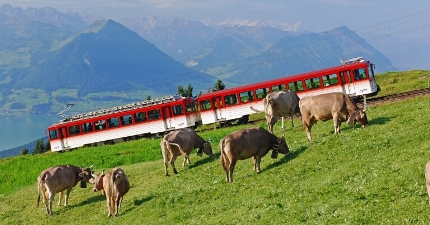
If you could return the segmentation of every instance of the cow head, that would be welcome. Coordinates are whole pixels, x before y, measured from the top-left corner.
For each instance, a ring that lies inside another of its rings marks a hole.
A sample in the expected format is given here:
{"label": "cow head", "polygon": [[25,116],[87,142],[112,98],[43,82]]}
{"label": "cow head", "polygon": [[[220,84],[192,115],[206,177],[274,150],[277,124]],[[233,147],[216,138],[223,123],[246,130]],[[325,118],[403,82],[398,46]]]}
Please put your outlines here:
{"label": "cow head", "polygon": [[91,183],[90,180],[91,178],[92,180],[92,177],[93,171],[91,170],[94,165],[93,163],[93,165],[87,168],[81,167],[81,171],[80,171],[79,175],[83,181]]}
{"label": "cow head", "polygon": [[206,155],[211,156],[213,156],[213,153],[211,145],[211,141],[209,138],[209,140],[204,142],[202,146],[200,146],[198,152],[197,151],[197,156],[202,156],[203,151]]}
{"label": "cow head", "polygon": [[363,128],[367,126],[368,125],[368,121],[367,116],[365,112],[366,111],[365,109],[361,109],[357,107],[357,108],[350,116],[347,121],[347,124],[351,126],[355,125],[355,121],[357,121],[362,127]]}
{"label": "cow head", "polygon": [[277,142],[273,147],[272,156],[270,157],[275,158],[277,157],[277,152],[279,152],[283,154],[288,155],[290,153],[289,150],[289,149],[284,137],[280,138],[277,138]]}
{"label": "cow head", "polygon": [[93,191],[96,192],[103,189],[103,179],[105,175],[103,169],[102,174],[96,175],[92,174],[93,178],[90,179],[90,183],[94,184],[94,186]]}

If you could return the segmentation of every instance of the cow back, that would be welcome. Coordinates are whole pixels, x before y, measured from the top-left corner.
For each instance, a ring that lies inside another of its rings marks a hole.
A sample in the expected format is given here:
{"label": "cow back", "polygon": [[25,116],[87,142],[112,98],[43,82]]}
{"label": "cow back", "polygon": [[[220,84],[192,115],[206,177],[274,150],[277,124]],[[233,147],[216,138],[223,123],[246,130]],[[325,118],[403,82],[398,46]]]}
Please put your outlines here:
{"label": "cow back", "polygon": [[[183,129],[176,130],[171,132],[163,137],[163,141],[166,141],[170,143],[174,143],[180,146],[180,149],[185,153],[189,153],[196,148],[201,147],[205,142],[205,140],[199,136],[191,129],[187,128],[183,128]],[[175,146],[170,147],[174,149],[175,149],[178,154],[180,150]]]}
{"label": "cow back", "polygon": [[42,171],[38,179],[39,181],[44,183],[48,186],[51,191],[60,192],[73,187],[76,186],[80,179],[79,175],[81,171],[81,168],[73,165],[63,165],[52,167]]}

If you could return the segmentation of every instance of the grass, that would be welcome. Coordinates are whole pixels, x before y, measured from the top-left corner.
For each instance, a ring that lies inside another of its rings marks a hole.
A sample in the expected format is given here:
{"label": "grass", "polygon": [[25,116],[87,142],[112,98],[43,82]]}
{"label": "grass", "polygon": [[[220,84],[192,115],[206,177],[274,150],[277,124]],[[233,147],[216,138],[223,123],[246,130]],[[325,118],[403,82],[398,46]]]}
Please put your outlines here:
{"label": "grass", "polygon": [[[180,174],[172,174],[165,178],[158,139],[148,140],[144,139],[95,148],[83,148],[71,152],[7,158],[0,160],[1,169],[0,198],[0,224],[74,224],[78,223],[95,224],[322,224],[430,224],[430,208],[425,187],[424,168],[430,157],[430,143],[427,124],[430,119],[430,95],[412,99],[373,106],[368,109],[369,127],[362,129],[342,124],[340,135],[333,135],[333,121],[317,123],[312,130],[313,142],[309,143],[301,126],[287,127],[286,139],[291,151],[290,156],[273,159],[268,155],[262,159],[261,172],[256,174],[252,169],[252,160],[239,161],[235,169],[234,183],[226,183],[224,173],[220,165],[218,142],[225,135],[244,126],[219,129],[202,133],[203,138],[212,138],[215,158],[198,157],[193,153],[190,158],[192,164],[181,168],[182,156],[175,162]],[[124,201],[119,218],[108,218],[105,197],[99,193],[93,193],[90,188],[84,189],[75,187],[71,194],[68,207],[54,207],[54,216],[47,216],[43,205],[35,210],[36,190],[36,178],[42,170],[50,166],[67,163],[87,165],[95,163],[96,172],[120,165],[128,175],[132,186]],[[280,135],[279,122],[274,129]],[[254,126],[268,127],[262,122]],[[377,79],[383,89],[385,83]],[[301,123],[296,119],[295,124]]]}

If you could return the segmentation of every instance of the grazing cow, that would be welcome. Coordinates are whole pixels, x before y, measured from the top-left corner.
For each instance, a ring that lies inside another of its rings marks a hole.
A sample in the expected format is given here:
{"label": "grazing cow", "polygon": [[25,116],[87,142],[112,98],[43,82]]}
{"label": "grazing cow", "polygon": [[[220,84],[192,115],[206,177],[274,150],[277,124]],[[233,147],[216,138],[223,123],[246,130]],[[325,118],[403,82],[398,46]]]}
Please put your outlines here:
{"label": "grazing cow", "polygon": [[430,160],[426,165],[425,171],[426,187],[428,193],[429,199],[429,205],[430,203]]}
{"label": "grazing cow", "polygon": [[[293,118],[295,113],[300,113],[299,104],[300,99],[296,93],[288,90],[289,91],[278,91],[268,94],[263,100],[264,110],[267,124],[269,129],[272,134],[274,125],[278,120],[280,116],[282,120],[282,129],[284,129],[284,121],[286,116],[289,116],[291,119],[291,124],[293,128],[294,126]],[[251,110],[258,112],[263,112],[256,109],[251,106]]]}
{"label": "grazing cow", "polygon": [[61,201],[64,189],[66,191],[64,207],[68,205],[68,198],[71,191],[74,186],[76,186],[79,181],[85,182],[89,182],[92,176],[92,172],[91,170],[92,166],[88,168],[84,168],[68,164],[69,165],[62,165],[49,168],[41,172],[40,176],[37,179],[38,187],[37,208],[39,205],[40,199],[40,195],[43,194],[43,201],[45,205],[48,215],[52,215],[52,205],[56,193],[60,192],[58,206],[61,206]]}
{"label": "grazing cow", "polygon": [[105,174],[103,169],[102,174],[97,175],[93,175],[93,177],[89,182],[94,184],[93,192],[95,192],[103,189],[103,193],[106,195],[108,211],[108,218],[113,214],[118,217],[121,205],[124,195],[128,192],[130,188],[130,184],[128,179],[123,170],[119,168],[115,168]]}
{"label": "grazing cow", "polygon": [[270,149],[273,149],[272,158],[276,158],[278,152],[288,155],[289,153],[289,148],[284,138],[278,138],[273,134],[262,128],[258,127],[259,128],[251,128],[235,131],[225,137],[220,141],[221,159],[221,164],[226,174],[226,182],[233,182],[233,171],[237,161],[247,159],[252,157],[254,162],[254,170],[259,173],[261,158],[267,154]]}
{"label": "grazing cow", "polygon": [[213,155],[211,146],[210,141],[206,141],[201,137],[195,133],[192,129],[186,128],[173,131],[163,137],[163,139],[160,144],[164,160],[165,171],[165,175],[168,176],[168,163],[170,162],[174,173],[177,174],[178,173],[175,167],[174,163],[178,155],[184,154],[184,160],[182,166],[184,167],[186,162],[190,164],[189,156],[190,152],[196,148],[199,148],[197,155],[201,157],[203,152],[211,157]]}
{"label": "grazing cow", "polygon": [[303,126],[307,133],[308,140],[311,141],[311,129],[314,124],[318,121],[326,121],[332,119],[334,120],[334,124],[335,134],[339,134],[340,130],[340,126],[342,121],[347,121],[347,125],[354,125],[356,119],[360,123],[363,128],[368,125],[368,122],[365,110],[359,108],[352,100],[349,96],[341,92],[337,92],[335,93],[330,93],[313,96],[309,96],[301,99],[299,103],[302,119]]}

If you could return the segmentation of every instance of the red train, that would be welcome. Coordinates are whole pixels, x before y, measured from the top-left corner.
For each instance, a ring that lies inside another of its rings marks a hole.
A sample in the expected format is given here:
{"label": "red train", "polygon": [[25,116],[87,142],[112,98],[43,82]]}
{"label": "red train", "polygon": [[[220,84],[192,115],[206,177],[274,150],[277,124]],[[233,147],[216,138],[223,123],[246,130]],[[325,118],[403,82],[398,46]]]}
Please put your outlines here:
{"label": "red train", "polygon": [[373,64],[361,57],[343,61],[341,65],[329,68],[232,88],[224,90],[203,94],[196,99],[192,97],[170,96],[91,112],[73,115],[47,128],[52,151],[62,151],[89,145],[99,145],[107,143],[112,143],[144,136],[161,135],[172,130],[187,127],[195,127],[199,124],[209,124],[217,122],[222,124],[234,122],[243,123],[248,122],[249,115],[256,112],[249,109],[252,105],[255,109],[263,110],[262,100],[269,93],[280,90],[290,90],[296,92],[301,98],[305,96],[333,92],[343,92],[353,97],[363,97],[377,95],[379,88],[374,78]]}

